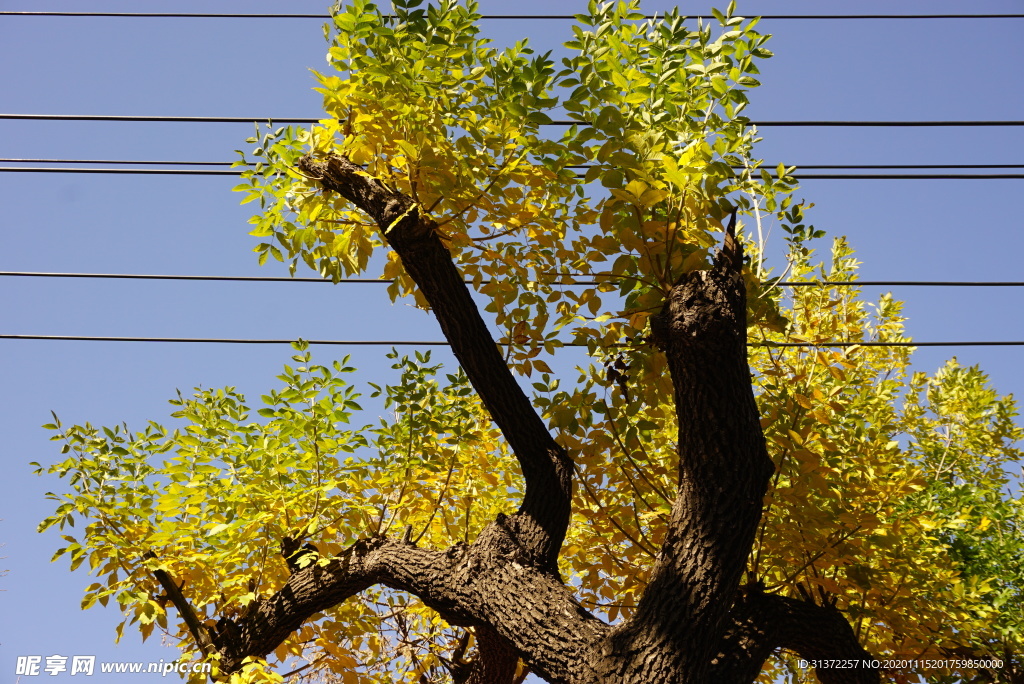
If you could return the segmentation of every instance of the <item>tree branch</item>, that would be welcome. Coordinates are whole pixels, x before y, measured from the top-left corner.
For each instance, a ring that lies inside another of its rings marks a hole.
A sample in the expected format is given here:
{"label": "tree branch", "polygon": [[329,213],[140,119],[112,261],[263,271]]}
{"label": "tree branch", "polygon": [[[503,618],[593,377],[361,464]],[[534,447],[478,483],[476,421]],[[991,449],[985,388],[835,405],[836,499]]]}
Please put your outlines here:
{"label": "tree branch", "polygon": [[[152,572],[162,587],[167,597],[175,607],[204,655],[209,655],[215,647],[207,628],[199,619],[195,611],[169,573],[159,568],[154,568]],[[156,560],[157,556],[150,550],[143,556],[148,560]]]}
{"label": "tree branch", "polygon": [[686,272],[672,288],[660,313],[651,318],[653,342],[665,353],[672,380],[678,422],[679,488],[663,547],[634,617],[609,637],[607,666],[612,672],[627,668],[650,668],[650,672],[685,672],[696,681],[704,681],[725,626],[725,619],[737,591],[762,513],[762,502],[773,467],[767,451],[753,394],[746,352],[746,297],[742,277],[743,253],[734,233],[734,216],[711,270]]}
{"label": "tree branch", "polygon": [[780,595],[765,593],[761,586],[753,585],[742,589],[729,616],[729,623],[718,654],[712,665],[712,680],[724,684],[748,684],[758,676],[766,659],[779,648],[793,652],[808,661],[831,661],[844,667],[821,667],[814,670],[821,684],[877,684],[880,680],[879,670],[865,663],[874,657],[861,647],[850,624],[839,610]]}
{"label": "tree branch", "polygon": [[[417,548],[409,539],[374,538],[357,542],[340,557],[297,570],[274,596],[258,601],[250,612],[215,638],[225,671],[237,670],[246,656],[266,656],[307,619],[376,584],[412,593],[452,624],[479,629],[481,660],[471,675],[476,681],[505,682],[518,657],[548,682],[643,684],[681,675],[689,682],[750,682],[774,648],[788,648],[809,659],[865,657],[851,629],[837,610],[738,587],[762,512],[762,501],[773,467],[766,450],[747,365],[743,254],[731,223],[712,270],[687,273],[673,287],[661,312],[652,319],[653,340],[665,353],[673,383],[679,429],[680,482],[666,538],[634,617],[614,630],[585,610],[558,577],[554,563],[567,526],[571,491],[571,461],[551,437],[502,358],[447,250],[413,201],[390,190],[342,157],[332,156],[321,162],[305,156],[298,165],[305,173],[371,215],[433,309],[456,355],[518,458],[528,485],[520,512],[510,518],[500,514],[470,545],[460,544],[443,552]],[[875,684],[875,670],[820,670],[825,684]]]}
{"label": "tree branch", "polygon": [[[221,668],[228,673],[237,670],[246,656],[264,657],[279,645],[307,619],[376,584],[412,593],[452,624],[475,627],[487,636],[480,640],[482,673],[515,673],[515,660],[522,656],[532,670],[551,681],[571,681],[586,663],[585,656],[609,628],[583,608],[556,576],[525,564],[526,557],[501,520],[488,526],[472,546],[458,545],[443,552],[419,548],[395,538],[363,539],[326,564],[318,564],[295,572],[284,586],[272,596],[258,601],[250,612],[217,638],[217,647],[221,656]],[[504,681],[496,678],[475,681]]]}
{"label": "tree branch", "polygon": [[457,684],[514,684],[519,660],[518,652],[491,628],[486,626],[477,626],[474,631],[477,648],[477,655],[472,661],[463,664],[462,670],[457,674],[453,671],[453,681]]}
{"label": "tree branch", "polygon": [[436,233],[436,223],[420,214],[419,208],[409,197],[391,190],[344,157],[332,154],[325,160],[317,160],[308,155],[298,161],[298,168],[328,191],[336,192],[372,217],[431,307],[453,352],[519,461],[526,483],[526,492],[518,513],[508,520],[508,525],[530,556],[530,562],[556,573],[556,560],[569,522],[572,488],[573,462],[552,437],[504,361],[447,249]]}

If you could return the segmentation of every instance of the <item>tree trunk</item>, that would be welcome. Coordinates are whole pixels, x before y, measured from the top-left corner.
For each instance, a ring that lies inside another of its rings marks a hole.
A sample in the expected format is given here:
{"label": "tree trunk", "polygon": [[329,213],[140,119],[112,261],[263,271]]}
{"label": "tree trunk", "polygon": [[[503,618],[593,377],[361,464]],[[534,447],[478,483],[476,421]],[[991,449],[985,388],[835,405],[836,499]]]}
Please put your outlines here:
{"label": "tree trunk", "polygon": [[765,447],[746,357],[745,293],[742,282],[743,253],[730,227],[712,270],[687,273],[673,288],[660,314],[652,320],[653,341],[665,353],[672,379],[679,427],[680,481],[668,531],[648,585],[633,617],[614,629],[584,609],[558,575],[555,564],[569,522],[573,469],[571,457],[554,441],[503,360],[434,225],[408,197],[392,191],[337,154],[324,160],[303,157],[298,167],[326,191],[338,193],[372,217],[433,310],[455,354],[520,463],[526,483],[524,500],[514,516],[499,515],[474,542],[440,550],[421,549],[405,540],[381,537],[362,540],[325,566],[296,570],[284,588],[256,604],[244,619],[212,637],[224,671],[237,671],[246,656],[265,656],[310,617],[376,584],[413,593],[452,624],[477,629],[478,657],[459,676],[473,683],[513,684],[518,657],[549,683],[691,684],[752,682],[772,652],[786,648],[810,660],[839,659],[855,667],[819,669],[821,682],[871,684],[880,680],[846,620],[834,608],[765,593],[761,586],[739,586],[762,512],[762,501],[773,468]]}

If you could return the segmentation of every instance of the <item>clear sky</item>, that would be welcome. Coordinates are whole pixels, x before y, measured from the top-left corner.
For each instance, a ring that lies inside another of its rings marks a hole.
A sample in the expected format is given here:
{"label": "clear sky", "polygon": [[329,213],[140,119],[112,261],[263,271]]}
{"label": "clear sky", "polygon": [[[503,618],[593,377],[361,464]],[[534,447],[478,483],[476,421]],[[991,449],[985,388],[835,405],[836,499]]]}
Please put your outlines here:
{"label": "clear sky", "polygon": [[[53,462],[59,453],[40,426],[54,409],[66,423],[142,425],[148,419],[165,420],[176,388],[236,386],[256,399],[290,355],[286,346],[0,340],[0,519],[0,568],[10,569],[0,588],[0,682],[14,681],[17,655],[96,655],[99,661],[172,660],[176,653],[127,630],[121,645],[113,645],[116,608],[78,610],[83,588],[92,581],[84,570],[69,574],[66,560],[48,563],[60,537],[34,533],[37,523],[53,509],[42,495],[63,484],[31,475],[28,461]],[[321,112],[308,68],[324,69],[325,46],[317,20],[64,18],[0,16],[0,111],[7,113],[316,117]],[[761,23],[777,56],[763,65],[763,86],[753,93],[749,115],[756,120],[1024,120],[1022,20],[775,21]],[[233,177],[3,173],[0,193],[0,271],[250,275],[284,275],[285,268],[258,268],[246,222],[253,205],[239,206]],[[441,338],[430,317],[401,303],[391,306],[381,285],[202,283],[0,277],[0,334],[409,340]],[[847,235],[864,263],[861,276],[870,280],[1023,280],[1024,233],[1021,216],[1024,180],[808,180],[799,193],[817,205],[810,218],[831,235]],[[761,154],[770,164],[1024,164],[1024,128],[764,128]],[[230,124],[40,122],[0,120],[0,158],[232,161],[253,126]],[[1024,340],[1020,289],[906,288],[892,288],[906,303],[909,334],[918,340]],[[159,3],[106,0],[0,0],[0,9],[41,11],[324,12],[326,0],[165,0]],[[836,2],[739,0],[739,13],[1021,13],[1022,0],[931,0]],[[989,371],[998,390],[1021,396],[1024,384],[1024,347],[919,349],[916,368],[932,372],[950,355]],[[526,37],[543,52],[569,38],[568,21],[486,21],[484,29],[502,44]],[[585,8],[584,0],[483,0],[483,13],[570,13]],[[318,347],[313,352],[320,361],[350,352],[364,382],[386,373],[385,348]],[[110,681],[153,681],[160,675],[110,675]],[[672,6],[670,0],[646,0],[643,8],[652,12]],[[689,1],[684,10],[706,14],[710,6]]]}

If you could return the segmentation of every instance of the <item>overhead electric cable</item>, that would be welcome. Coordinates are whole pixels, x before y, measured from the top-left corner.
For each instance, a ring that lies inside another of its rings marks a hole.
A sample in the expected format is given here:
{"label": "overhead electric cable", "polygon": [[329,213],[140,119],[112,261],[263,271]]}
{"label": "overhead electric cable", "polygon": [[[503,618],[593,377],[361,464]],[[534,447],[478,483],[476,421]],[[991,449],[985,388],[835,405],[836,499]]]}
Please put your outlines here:
{"label": "overhead electric cable", "polygon": [[[244,276],[190,275],[127,274],[79,273],[55,272],[40,272],[0,271],[0,276],[12,276],[58,278],[132,279],[151,280],[219,281],[250,282],[303,282],[332,283],[330,279],[306,277]],[[339,283],[377,283],[390,284],[393,279],[342,279]]]}
{"label": "overhead electric cable", "polygon": [[73,173],[106,174],[149,175],[211,175],[240,176],[242,172],[233,170],[199,169],[144,169],[110,168],[58,167],[0,167],[0,172],[21,173]]}
{"label": "overhead electric cable", "polygon": [[[1024,121],[1012,120],[818,120],[790,121],[780,120],[778,121],[750,121],[749,125],[757,126],[790,127],[976,127],[999,126],[1019,126],[1024,125]],[[564,125],[579,124],[580,122],[566,120],[552,122],[552,125]]]}
{"label": "overhead electric cable", "polygon": [[779,286],[796,287],[826,286],[824,287],[843,286],[925,286],[950,287],[1024,287],[1024,282],[1020,281],[814,281],[810,282],[802,281],[783,281],[775,284]]}
{"label": "overhead electric cable", "polygon": [[[196,13],[169,12],[161,13],[101,12],[18,11],[0,11],[0,16],[47,17],[57,16],[70,17],[147,18],[216,18],[261,19],[311,19],[326,20],[331,18],[329,14],[292,14]],[[943,19],[993,19],[1024,18],[1024,14],[862,14],[844,15],[822,14],[790,14],[788,15],[753,15],[765,20],[860,20]],[[577,15],[562,15],[540,14],[538,15],[482,15],[480,19],[491,20],[574,20]],[[714,15],[691,15],[683,18],[690,19],[714,19]],[[644,15],[645,19],[659,18],[665,15]]]}
{"label": "overhead electric cable", "polygon": [[105,174],[150,175],[209,175],[240,176],[243,171],[210,169],[146,169],[110,168],[59,167],[0,167],[0,172],[21,173],[72,173]]}
{"label": "overhead electric cable", "polygon": [[[819,165],[790,163],[786,165],[799,169],[837,170],[930,169],[938,170],[945,169],[1024,169],[1024,164],[858,164],[836,165]],[[100,164],[178,166],[230,166],[239,162],[223,161],[116,160],[60,159],[0,158],[0,163]],[[588,165],[572,165],[565,167],[583,169],[591,167]],[[765,164],[760,167],[770,171],[776,167],[771,164]],[[733,169],[742,169],[747,167],[734,165]],[[247,162],[247,166],[254,166],[256,162]]]}
{"label": "overhead electric cable", "polygon": [[[15,173],[72,173],[95,174],[148,175],[164,175],[193,176],[205,175],[240,176],[243,171],[237,170],[195,169],[145,169],[111,168],[55,167],[29,167],[0,167],[0,172]],[[1024,173],[1014,174],[972,173],[962,174],[895,174],[891,173],[881,174],[805,174],[798,171],[791,175],[798,180],[917,180],[1024,179]],[[779,176],[772,174],[775,179]]]}
{"label": "overhead electric cable", "polygon": [[[392,284],[394,279],[345,278],[336,283],[328,279],[308,277],[194,275],[87,273],[64,272],[0,271],[0,277],[76,278],[97,279],[123,279],[188,281],[267,282],[327,283],[334,284]],[[917,286],[956,287],[1024,287],[1024,281],[865,281],[784,281],[774,284],[778,286],[803,287]],[[557,283],[561,285],[596,285],[601,283],[595,280],[578,280],[571,283]],[[559,277],[573,277],[570,273]],[[473,280],[466,280],[466,284],[472,284]]]}
{"label": "overhead electric cable", "polygon": [[[249,124],[266,122],[287,123],[316,123],[327,117],[309,118],[232,117],[133,115],[82,115],[60,114],[20,114],[0,113],[0,120],[108,121],[156,122],[185,123],[245,123]],[[822,127],[961,127],[1024,126],[1024,120],[928,120],[905,121],[877,120],[873,121],[813,120],[802,121],[790,120],[750,121],[752,126]],[[545,125],[556,125],[561,126],[585,123],[580,121],[566,120],[557,120]]]}
{"label": "overhead electric cable", "polygon": [[[296,341],[291,339],[197,338],[162,337],[82,336],[54,335],[20,335],[0,334],[0,339],[26,340],[82,341],[131,342],[208,343],[231,344],[290,344]],[[892,342],[870,341],[830,342],[748,342],[746,346],[775,348],[782,347],[828,348],[871,347],[937,347],[960,346],[1024,346],[1024,341],[972,341],[924,342],[902,341]],[[450,342],[433,340],[427,341],[395,340],[304,340],[310,344],[326,345],[371,346],[449,346]],[[563,342],[561,347],[587,347],[587,343]],[[494,342],[502,347],[508,343]]]}
{"label": "overhead electric cable", "polygon": [[19,158],[2,158],[0,163],[48,163],[71,164],[123,164],[185,166],[229,166],[238,162],[224,161],[193,161],[127,160],[96,160],[74,159],[41,159]]}
{"label": "overhead electric cable", "polygon": [[244,123],[251,124],[255,122],[302,123],[316,123],[325,117],[310,118],[233,117],[219,116],[171,116],[151,115],[76,115],[54,114],[8,114],[0,113],[0,119],[23,120],[87,121],[146,122],[197,123]]}

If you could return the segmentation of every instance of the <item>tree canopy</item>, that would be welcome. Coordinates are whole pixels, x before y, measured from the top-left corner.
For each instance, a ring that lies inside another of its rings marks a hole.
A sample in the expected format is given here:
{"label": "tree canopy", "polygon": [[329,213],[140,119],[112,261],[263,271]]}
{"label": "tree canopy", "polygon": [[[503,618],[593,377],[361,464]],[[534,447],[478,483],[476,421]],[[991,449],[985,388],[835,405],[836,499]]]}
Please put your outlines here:
{"label": "tree canopy", "polygon": [[[231,387],[172,399],[177,428],[48,424],[65,456],[44,470],[68,479],[42,529],[61,527],[73,569],[87,561],[96,576],[81,605],[116,603],[144,639],[158,629],[180,644],[184,659],[209,659],[229,681],[521,682],[529,671],[550,682],[893,682],[1024,681],[1024,508],[1015,471],[1022,458],[1014,400],[997,394],[982,371],[950,361],[932,375],[911,371],[911,348],[877,344],[908,341],[899,302],[888,295],[868,304],[856,286],[858,261],[842,237],[822,256],[824,233],[807,223],[791,166],[766,171],[754,154],[758,133],[742,115],[767,50],[756,21],[715,10],[716,22],[687,22],[676,12],[647,21],[636,2],[592,3],[577,19],[560,63],[522,43],[497,51],[481,36],[476,2],[395,0],[389,9],[355,0],[333,11],[327,73],[317,75],[326,115],[315,127],[258,127],[239,190],[260,207],[252,221],[258,257],[309,268],[334,282],[371,271],[388,280],[391,299],[408,297],[437,318],[460,367],[446,369],[426,352],[391,353],[393,375],[370,384],[350,381],[349,359],[322,361],[300,340],[274,388],[253,404]],[[787,264],[769,264],[765,257],[771,224],[785,243]],[[386,412],[377,420],[360,406],[367,398]]]}

